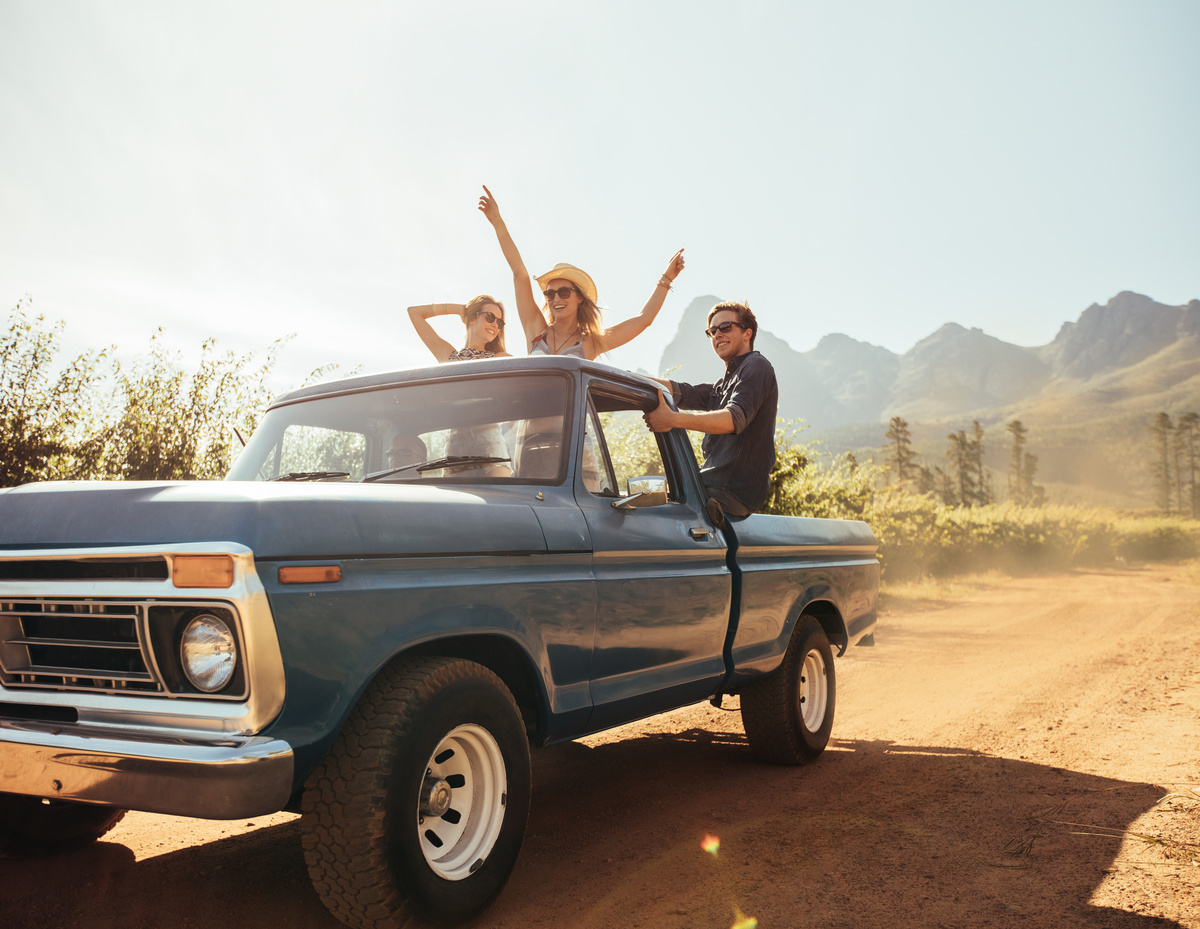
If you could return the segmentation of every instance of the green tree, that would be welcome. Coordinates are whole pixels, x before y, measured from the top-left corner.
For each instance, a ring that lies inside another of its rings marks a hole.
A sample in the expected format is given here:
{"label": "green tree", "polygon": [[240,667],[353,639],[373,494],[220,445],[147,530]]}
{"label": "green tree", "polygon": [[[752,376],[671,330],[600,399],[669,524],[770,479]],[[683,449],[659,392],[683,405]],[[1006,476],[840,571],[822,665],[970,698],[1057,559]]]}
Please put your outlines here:
{"label": "green tree", "polygon": [[1012,451],[1009,468],[1008,479],[1008,490],[1010,499],[1014,502],[1022,505],[1026,503],[1027,493],[1025,481],[1026,466],[1024,448],[1028,430],[1020,420],[1015,419],[1007,423],[1006,430],[1012,437]]}
{"label": "green tree", "polygon": [[969,446],[970,458],[975,477],[976,492],[973,504],[982,506],[990,504],[993,500],[993,494],[990,475],[983,463],[984,451],[984,431],[978,420],[974,420],[972,426],[971,440]]}
{"label": "green tree", "polygon": [[88,439],[96,411],[98,374],[106,356],[103,351],[81,354],[55,372],[63,323],[47,324],[44,315],[30,316],[27,310],[32,301],[25,297],[12,312],[0,346],[0,486],[13,486],[33,481],[67,479],[81,476],[94,464],[100,445]]}
{"label": "green tree", "polygon": [[[277,341],[261,358],[254,353],[217,355],[214,340],[204,342],[198,368],[189,374],[163,345],[161,329],[152,337],[148,354],[126,364],[113,361],[105,350],[80,355],[57,370],[63,323],[48,324],[43,316],[30,316],[25,299],[15,309],[0,340],[0,487],[35,481],[69,479],[186,479],[223,477],[235,449],[235,430],[248,437],[271,398],[267,383],[285,339]],[[327,368],[314,371],[309,378],[328,372]]]}
{"label": "green tree", "polygon": [[[1200,415],[1194,410],[1181,415],[1177,420],[1176,433],[1177,439],[1182,442],[1187,460],[1187,476],[1188,498],[1190,509],[1183,512],[1190,512],[1191,518],[1200,518],[1200,501],[1197,497],[1197,445],[1200,440]],[[1184,483],[1183,472],[1178,472],[1180,486]]]}
{"label": "green tree", "polygon": [[945,456],[947,463],[947,478],[943,480],[942,498],[945,504],[969,507],[986,505],[992,502],[992,491],[990,474],[983,465],[984,443],[984,432],[979,420],[974,420],[970,436],[964,429],[947,435],[948,446]]}
{"label": "green tree", "polygon": [[270,399],[267,380],[275,364],[281,341],[268,350],[264,361],[257,364],[253,353],[216,355],[213,338],[202,343],[200,362],[192,374],[185,372],[176,354],[165,349],[161,328],[152,336],[149,353],[129,365],[115,365],[114,406],[121,410],[115,422],[104,431],[103,452],[94,476],[123,480],[172,480],[221,479],[230,466],[237,432],[249,436]]}
{"label": "green tree", "polygon": [[1152,474],[1156,506],[1165,512],[1170,512],[1172,491],[1174,485],[1171,467],[1171,440],[1174,430],[1170,416],[1165,412],[1159,412],[1155,417],[1150,427],[1153,438],[1152,443]]}
{"label": "green tree", "polygon": [[885,447],[885,458],[889,475],[894,474],[896,486],[902,487],[914,481],[917,473],[909,426],[906,420],[898,415],[890,419],[886,436],[888,443]]}
{"label": "green tree", "polygon": [[971,443],[964,429],[947,435],[949,446],[946,452],[947,470],[952,495],[944,501],[949,505],[972,506],[977,498],[978,490]]}
{"label": "green tree", "polygon": [[1026,451],[1028,430],[1020,420],[1012,420],[1006,426],[1006,430],[1012,437],[1013,442],[1008,475],[1008,491],[1010,500],[1019,505],[1041,505],[1045,499],[1045,491],[1035,483],[1037,470],[1038,456]]}
{"label": "green tree", "polygon": [[938,476],[941,472],[940,468],[931,469],[919,463],[916,467],[916,476],[913,483],[913,488],[916,494],[921,495],[933,493],[938,490]]}
{"label": "green tree", "polygon": [[953,506],[957,504],[957,498],[955,492],[955,484],[948,469],[934,466],[933,473],[937,495],[945,506]]}
{"label": "green tree", "polygon": [[1036,484],[1036,478],[1038,463],[1038,458],[1037,454],[1027,452],[1024,456],[1022,467],[1022,482],[1025,489],[1025,498],[1022,505],[1031,506],[1042,506],[1045,502],[1045,492],[1044,488]]}

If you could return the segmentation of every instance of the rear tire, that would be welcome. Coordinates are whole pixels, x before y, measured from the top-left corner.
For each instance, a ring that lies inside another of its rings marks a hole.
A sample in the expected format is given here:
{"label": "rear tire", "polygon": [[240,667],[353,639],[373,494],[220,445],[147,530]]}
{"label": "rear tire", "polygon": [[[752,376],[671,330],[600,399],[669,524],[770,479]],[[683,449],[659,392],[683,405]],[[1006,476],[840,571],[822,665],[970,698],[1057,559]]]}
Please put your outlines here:
{"label": "rear tire", "polygon": [[744,728],[752,750],[759,759],[771,763],[795,765],[814,761],[823,753],[831,734],[835,708],[836,684],[832,652],[827,636],[818,621],[802,615],[793,632],[782,665],[775,673],[744,688],[741,693],[741,711]]}
{"label": "rear tire", "polygon": [[119,808],[11,794],[0,794],[0,855],[11,857],[32,857],[48,855],[85,846],[105,835],[124,817],[127,811]]}
{"label": "rear tire", "polygon": [[348,926],[375,929],[410,925],[414,918],[439,925],[457,925],[480,915],[500,893],[517,859],[525,830],[530,796],[530,757],[523,720],[511,694],[495,673],[472,661],[444,658],[422,658],[399,662],[381,672],[356,705],[328,755],[306,784],[301,825],[305,858],[314,888],[333,915]]}

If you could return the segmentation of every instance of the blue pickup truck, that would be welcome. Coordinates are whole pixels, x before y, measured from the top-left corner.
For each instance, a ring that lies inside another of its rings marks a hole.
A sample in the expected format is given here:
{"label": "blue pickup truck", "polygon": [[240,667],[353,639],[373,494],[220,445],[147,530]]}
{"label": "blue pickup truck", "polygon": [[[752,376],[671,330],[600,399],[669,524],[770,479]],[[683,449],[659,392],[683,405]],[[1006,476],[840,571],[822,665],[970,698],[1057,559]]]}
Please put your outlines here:
{"label": "blue pickup truck", "polygon": [[873,642],[878,584],[877,541],[864,523],[761,515],[727,521],[708,504],[686,433],[650,434],[640,417],[658,402],[653,381],[570,356],[470,362],[345,379],[294,391],[274,402],[224,482],[34,484],[0,491],[0,854],[44,853],[95,840],[131,809],[213,819],[243,818],[284,810],[300,811],[304,853],[315,888],[337,919],[356,927],[467,922],[497,897],[517,860],[530,803],[531,751],[693,703],[738,694],[750,751],[766,762],[794,764],[816,760],[830,737],[835,705],[834,652]]}

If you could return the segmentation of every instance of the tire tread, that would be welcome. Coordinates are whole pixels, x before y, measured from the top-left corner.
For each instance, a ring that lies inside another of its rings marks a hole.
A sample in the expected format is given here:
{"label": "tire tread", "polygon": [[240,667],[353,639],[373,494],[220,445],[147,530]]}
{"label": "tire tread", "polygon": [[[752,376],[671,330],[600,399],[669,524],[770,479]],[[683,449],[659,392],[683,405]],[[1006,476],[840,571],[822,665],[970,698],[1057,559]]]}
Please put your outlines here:
{"label": "tire tread", "polygon": [[[816,760],[825,748],[823,742],[818,749],[809,745],[799,732],[800,722],[793,711],[792,683],[799,675],[798,663],[802,664],[808,651],[807,643],[813,633],[820,633],[820,639],[828,653],[828,642],[819,623],[811,617],[802,616],[794,629],[783,661],[777,671],[744,687],[741,692],[741,713],[743,724],[751,749],[760,760],[775,764],[798,765]],[[832,716],[836,691],[832,660],[828,660],[825,665],[829,682],[829,703],[828,714]]]}
{"label": "tire tread", "polygon": [[348,718],[329,753],[306,783],[302,808],[301,829],[304,855],[314,889],[335,918],[353,929],[399,928],[419,924],[406,896],[393,884],[387,862],[387,837],[385,827],[390,764],[413,727],[418,710],[442,685],[466,679],[486,680],[498,687],[519,714],[516,704],[498,676],[481,665],[455,658],[420,657],[400,660],[385,668],[371,683]]}

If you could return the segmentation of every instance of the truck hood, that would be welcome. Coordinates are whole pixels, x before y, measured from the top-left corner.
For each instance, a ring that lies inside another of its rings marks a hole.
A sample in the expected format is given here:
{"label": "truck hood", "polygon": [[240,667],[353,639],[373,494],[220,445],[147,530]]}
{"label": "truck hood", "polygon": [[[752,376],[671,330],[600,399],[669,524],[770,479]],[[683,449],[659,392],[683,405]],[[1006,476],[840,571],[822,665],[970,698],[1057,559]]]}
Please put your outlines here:
{"label": "truck hood", "polygon": [[406,484],[280,483],[248,482],[62,482],[33,484],[0,491],[0,549],[145,545],[225,541],[246,544],[259,559],[298,557],[362,557],[394,555],[544,552],[547,544],[532,507],[468,491]]}

